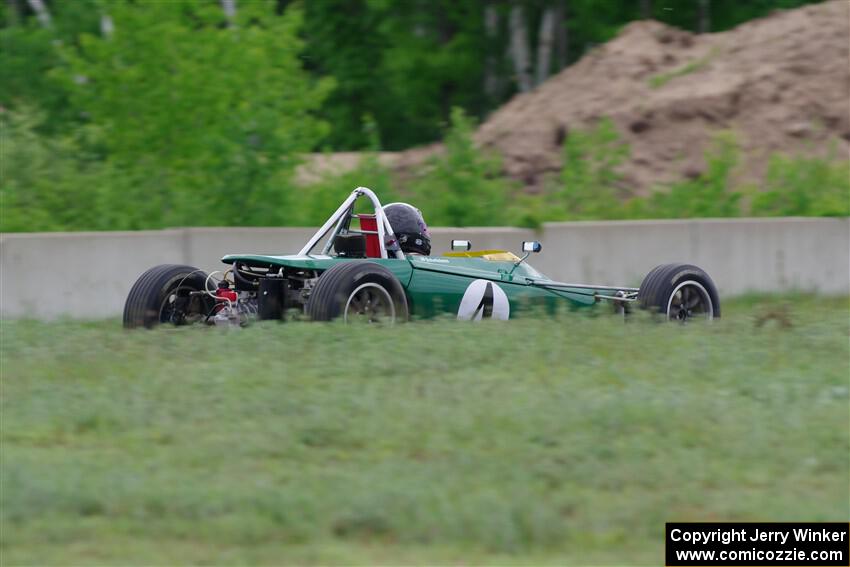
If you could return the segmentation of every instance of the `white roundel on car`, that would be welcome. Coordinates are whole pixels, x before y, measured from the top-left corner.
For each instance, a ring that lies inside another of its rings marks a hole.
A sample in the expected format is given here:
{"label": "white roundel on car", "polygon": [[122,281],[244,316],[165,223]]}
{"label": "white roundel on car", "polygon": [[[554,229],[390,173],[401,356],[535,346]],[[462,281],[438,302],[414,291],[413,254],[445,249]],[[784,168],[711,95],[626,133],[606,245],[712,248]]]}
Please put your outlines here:
{"label": "white roundel on car", "polygon": [[510,313],[510,304],[505,292],[494,282],[481,279],[473,281],[467,288],[462,298],[458,311],[458,319],[476,321],[487,318],[491,318],[499,320],[508,320]]}

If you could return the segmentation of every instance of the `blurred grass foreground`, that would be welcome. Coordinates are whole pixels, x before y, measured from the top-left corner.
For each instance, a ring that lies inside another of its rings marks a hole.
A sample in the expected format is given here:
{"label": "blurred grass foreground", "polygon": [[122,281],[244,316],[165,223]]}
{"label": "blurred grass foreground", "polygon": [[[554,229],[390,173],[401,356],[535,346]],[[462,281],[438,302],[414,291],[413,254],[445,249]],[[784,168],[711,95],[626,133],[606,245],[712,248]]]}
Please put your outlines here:
{"label": "blurred grass foreground", "polygon": [[848,518],[848,299],[793,298],[740,301],[726,305],[724,318],[709,326],[681,326],[578,316],[475,326],[446,321],[414,323],[391,329],[359,329],[319,324],[258,325],[244,330],[190,329],[123,332],[116,323],[2,321],[2,564],[337,563],[660,563],[665,520],[837,521]]}

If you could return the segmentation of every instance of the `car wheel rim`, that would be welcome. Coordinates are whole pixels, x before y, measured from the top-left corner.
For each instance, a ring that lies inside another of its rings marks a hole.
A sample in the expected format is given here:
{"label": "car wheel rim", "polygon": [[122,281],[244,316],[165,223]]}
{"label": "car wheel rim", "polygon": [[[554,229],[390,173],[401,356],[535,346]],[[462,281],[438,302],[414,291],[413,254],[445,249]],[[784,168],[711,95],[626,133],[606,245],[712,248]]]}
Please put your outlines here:
{"label": "car wheel rim", "polygon": [[710,295],[703,285],[695,281],[689,280],[677,285],[670,296],[667,307],[667,319],[683,323],[695,319],[713,320],[713,304]]}
{"label": "car wheel rim", "polygon": [[395,323],[395,305],[386,289],[376,283],[365,283],[356,288],[350,295],[346,303],[344,311],[344,319],[345,323],[356,321],[370,323]]}
{"label": "car wheel rim", "polygon": [[159,312],[159,323],[171,323],[175,325],[180,325],[195,321],[201,314],[193,312],[191,302],[188,296],[193,289],[189,287],[184,286],[176,288],[168,293],[162,301]]}

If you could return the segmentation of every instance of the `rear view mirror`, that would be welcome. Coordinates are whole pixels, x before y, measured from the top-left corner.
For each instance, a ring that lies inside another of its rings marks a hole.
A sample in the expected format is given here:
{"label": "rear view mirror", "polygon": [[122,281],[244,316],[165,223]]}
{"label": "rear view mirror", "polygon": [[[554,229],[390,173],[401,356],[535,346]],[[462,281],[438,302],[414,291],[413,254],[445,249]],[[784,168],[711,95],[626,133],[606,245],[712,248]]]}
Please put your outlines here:
{"label": "rear view mirror", "polygon": [[522,251],[528,253],[537,253],[541,252],[542,248],[542,244],[538,241],[524,241],[522,247]]}
{"label": "rear view mirror", "polygon": [[451,249],[457,251],[469,251],[471,248],[471,242],[467,240],[451,240]]}

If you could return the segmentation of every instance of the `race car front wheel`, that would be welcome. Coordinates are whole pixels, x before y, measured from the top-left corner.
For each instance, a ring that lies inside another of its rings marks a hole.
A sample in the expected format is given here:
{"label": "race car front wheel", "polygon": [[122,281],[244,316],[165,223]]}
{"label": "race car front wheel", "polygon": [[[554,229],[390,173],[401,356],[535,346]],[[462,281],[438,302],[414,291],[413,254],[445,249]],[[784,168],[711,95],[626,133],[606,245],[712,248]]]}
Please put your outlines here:
{"label": "race car front wheel", "polygon": [[720,317],[720,302],[715,284],[704,270],[692,265],[684,264],[666,264],[655,268],[646,275],[639,289],[638,300],[641,307],[664,316],[668,319],[681,322],[698,319],[707,320]]}
{"label": "race car front wheel", "polygon": [[123,323],[125,328],[145,327],[150,328],[163,323],[169,323],[177,325],[189,324],[204,320],[214,307],[215,301],[208,295],[191,293],[203,290],[207,279],[207,273],[191,266],[169,264],[154,267],[143,273],[131,288],[126,301],[123,314]]}
{"label": "race car front wheel", "polygon": [[340,318],[347,323],[363,322],[367,323],[390,324],[400,321],[406,321],[408,317],[408,306],[403,287],[396,277],[386,268],[374,262],[353,261],[336,264],[321,275],[312,291],[306,306],[307,315],[312,319],[318,321],[328,321]]}

